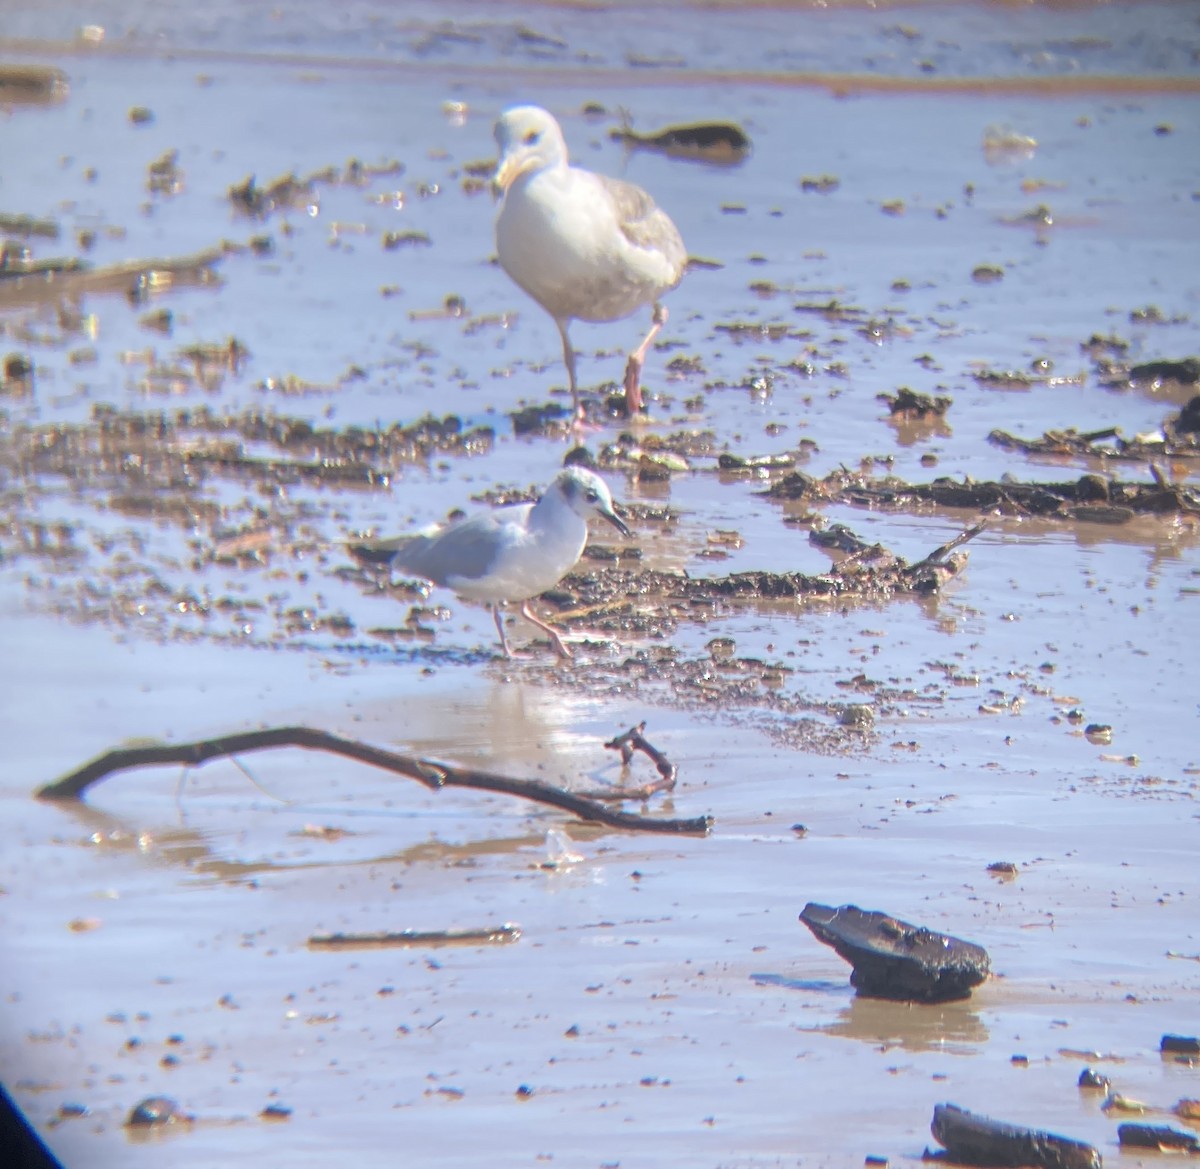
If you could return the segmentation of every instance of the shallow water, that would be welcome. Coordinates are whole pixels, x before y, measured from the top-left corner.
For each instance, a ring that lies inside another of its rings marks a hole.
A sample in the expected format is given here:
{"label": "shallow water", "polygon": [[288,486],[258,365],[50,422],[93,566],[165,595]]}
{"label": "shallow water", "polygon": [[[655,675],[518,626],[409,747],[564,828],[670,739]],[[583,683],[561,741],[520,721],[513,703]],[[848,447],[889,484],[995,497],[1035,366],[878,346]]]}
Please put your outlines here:
{"label": "shallow water", "polygon": [[[1084,1064],[1104,1069],[1118,1091],[1164,1108],[1200,1093],[1198,1070],[1159,1058],[1163,1032],[1197,1033],[1200,937],[1195,895],[1198,556],[1195,517],[1154,517],[1118,527],[998,518],[969,546],[970,568],[936,599],[875,606],[730,604],[644,639],[588,643],[575,665],[493,659],[490,615],[440,594],[432,642],[394,640],[407,608],[344,572],[346,535],[428,522],[494,487],[545,483],[563,457],[561,440],[513,437],[507,412],[554,398],[565,382],[555,327],[492,263],[490,196],[464,188],[467,165],[492,158],[491,122],[505,104],[532,99],[558,114],[578,161],[647,186],[706,260],[669,298],[670,320],[646,367],[651,410],[639,436],[711,430],[714,448],[748,455],[795,451],[813,476],[870,461],[900,477],[1070,481],[1089,471],[1149,482],[1145,464],[1017,456],[986,441],[992,429],[1153,431],[1191,392],[1106,388],[1082,343],[1112,333],[1133,362],[1199,353],[1200,27],[1188,5],[805,7],[348,6],[23,6],[0,2],[0,59],[58,65],[70,80],[65,100],[0,111],[0,211],[57,219],[60,239],[28,241],[37,257],[82,255],[99,266],[271,237],[271,252],[230,251],[206,283],[129,296],[0,281],[0,351],[31,357],[33,391],[4,395],[0,480],[0,712],[4,733],[0,1065],[4,1080],[66,1166],[210,1165],[258,1155],[301,1167],[350,1151],[364,1166],[419,1161],[714,1166],[916,1163],[937,1101],[1087,1139],[1120,1164],[1115,1117],[1074,1087]],[[33,789],[130,738],[189,740],[262,725],[303,723],[488,770],[586,786],[619,778],[605,740],[641,719],[681,776],[654,814],[716,817],[707,840],[604,832],[505,797],[427,790],[344,761],[282,751],[233,763],[137,772],[108,780],[80,807],[36,803]],[[15,436],[89,421],[98,406],[149,412],[204,406],[219,417],[256,409],[329,427],[406,425],[431,412],[494,428],[494,441],[392,465],[375,486],[258,478],[216,468],[167,485],[147,450],[55,473],[33,469]],[[670,505],[677,522],[635,524],[644,562],[700,576],[746,570],[823,572],[800,506],[761,499],[764,481],[716,475],[714,453],[662,484],[609,475],[619,500]],[[875,908],[985,944],[997,975],[962,1004],[916,1008],[854,999],[846,965],[795,920],[807,900]],[[704,696],[624,672],[625,659],[664,643],[695,659],[716,635],[781,668],[777,685]],[[737,120],[754,140],[746,162],[723,168],[623,150],[608,138],[624,107],[640,130],[702,119]],[[325,952],[307,947],[312,933],[484,926],[518,922],[523,937],[507,946]],[[954,537],[974,514],[820,509],[912,562]],[[225,192],[248,176],[308,175],[354,158],[382,170],[359,183],[320,182],[302,205],[259,220],[237,212]],[[615,380],[645,321],[573,328],[586,385]],[[877,395],[904,386],[954,399],[942,428],[895,428]],[[137,1141],[121,1123],[140,1098],[173,1095],[197,1123]],[[250,356],[201,385],[181,350],[233,336]],[[271,533],[265,557],[221,564],[207,554],[219,539],[250,528]],[[178,191],[149,192],[147,167],[177,149]],[[873,705],[873,732],[837,733],[838,704]],[[993,125],[1037,139],[1033,152],[985,152]],[[987,388],[980,371],[1035,372],[1021,390]],[[412,230],[429,241],[385,249],[383,233]],[[578,862],[542,868],[561,843],[566,832]],[[1090,722],[1112,724],[1111,746],[1084,737]],[[285,1123],[257,1116],[275,1099],[294,1111]],[[985,872],[998,859],[1020,866],[1014,881]],[[698,358],[699,372],[668,373],[674,356]],[[825,175],[837,189],[804,193],[799,181]],[[450,295],[465,300],[465,315],[436,314]],[[170,331],[144,323],[165,307]]]}

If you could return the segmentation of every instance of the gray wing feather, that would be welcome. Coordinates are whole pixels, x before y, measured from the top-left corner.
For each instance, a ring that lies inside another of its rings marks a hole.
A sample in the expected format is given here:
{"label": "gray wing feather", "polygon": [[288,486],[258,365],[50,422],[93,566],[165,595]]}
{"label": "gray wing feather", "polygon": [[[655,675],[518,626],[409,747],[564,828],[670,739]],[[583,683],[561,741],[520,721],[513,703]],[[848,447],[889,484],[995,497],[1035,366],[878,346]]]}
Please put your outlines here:
{"label": "gray wing feather", "polygon": [[633,245],[661,252],[678,271],[681,278],[687,260],[687,253],[681,237],[673,222],[657,205],[648,193],[634,184],[607,176],[598,175],[613,204],[621,231]]}
{"label": "gray wing feather", "polygon": [[446,585],[449,578],[479,579],[490,570],[500,546],[498,538],[500,525],[493,516],[485,514],[476,516],[433,535],[417,535],[400,540],[391,561],[393,570],[405,572],[427,579],[440,586]]}

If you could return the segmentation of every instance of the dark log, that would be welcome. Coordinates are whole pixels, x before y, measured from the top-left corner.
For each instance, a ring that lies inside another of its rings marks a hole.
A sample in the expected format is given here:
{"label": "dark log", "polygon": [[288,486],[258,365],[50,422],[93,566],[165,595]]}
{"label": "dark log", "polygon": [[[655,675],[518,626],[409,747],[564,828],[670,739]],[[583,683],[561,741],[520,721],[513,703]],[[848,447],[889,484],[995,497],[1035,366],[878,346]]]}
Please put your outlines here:
{"label": "dark log", "polygon": [[194,767],[210,759],[283,746],[325,751],[354,759],[422,783],[433,790],[454,786],[509,794],[566,810],[585,820],[637,831],[705,835],[711,829],[711,816],[688,819],[661,819],[617,811],[565,789],[537,781],[520,779],[401,754],[309,727],[276,727],[183,744],[161,744],[112,750],[35,792],[43,800],[80,800],[90,786],[116,772],[150,766],[177,764]]}
{"label": "dark log", "polygon": [[878,911],[864,911],[850,904],[835,908],[809,902],[799,917],[819,941],[828,945],[853,966],[850,982],[862,996],[902,1001],[943,1002],[969,997],[971,990],[986,979],[991,965],[985,949],[973,943],[915,926]]}
{"label": "dark log", "polygon": [[934,1138],[945,1147],[949,1159],[973,1165],[1003,1167],[1035,1167],[1039,1169],[1102,1169],[1101,1153],[1089,1144],[1041,1131],[992,1120],[967,1111],[953,1104],[935,1105],[931,1129]]}

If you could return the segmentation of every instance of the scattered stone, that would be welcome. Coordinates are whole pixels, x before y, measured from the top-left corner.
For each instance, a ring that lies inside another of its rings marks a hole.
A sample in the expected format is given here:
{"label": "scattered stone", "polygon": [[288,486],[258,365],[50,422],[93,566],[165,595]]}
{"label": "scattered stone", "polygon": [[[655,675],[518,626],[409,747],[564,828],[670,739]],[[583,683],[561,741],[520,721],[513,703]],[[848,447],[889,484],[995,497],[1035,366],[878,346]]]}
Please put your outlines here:
{"label": "scattered stone", "polygon": [[1014,877],[1019,873],[1019,868],[1015,863],[1007,861],[1000,861],[991,863],[987,865],[987,872],[1003,877]]}
{"label": "scattered stone", "polygon": [[864,911],[850,904],[835,908],[810,902],[799,917],[819,941],[832,947],[854,967],[850,982],[862,996],[904,1001],[943,1002],[969,997],[971,990],[987,979],[991,963],[985,950],[979,945],[901,921],[879,911]]}
{"label": "scattered stone", "polygon": [[948,1159],[983,1166],[1028,1166],[1040,1169],[1101,1169],[1102,1161],[1099,1151],[1086,1143],[1045,1132],[993,1120],[967,1111],[953,1104],[935,1105],[931,1129],[934,1138],[946,1148]]}
{"label": "scattered stone", "polygon": [[1101,1073],[1089,1068],[1085,1068],[1081,1072],[1076,1085],[1083,1090],[1099,1090],[1108,1092],[1111,1086],[1109,1078]]}
{"label": "scattered stone", "polygon": [[1166,359],[1152,361],[1132,366],[1128,372],[1128,379],[1133,382],[1150,383],[1155,386],[1172,382],[1184,385],[1195,385],[1200,379],[1200,358],[1189,357],[1180,359]]}
{"label": "scattered stone", "polygon": [[32,64],[0,63],[0,100],[8,103],[25,102],[36,103],[61,100],[68,91],[67,77],[61,70],[52,66]]}
{"label": "scattered stone", "polygon": [[753,472],[789,470],[795,466],[796,459],[794,455],[786,454],[755,456],[743,456],[727,452],[718,455],[718,468],[723,471],[749,471]]}
{"label": "scattered stone", "polygon": [[734,123],[697,123],[667,127],[655,133],[638,133],[627,124],[610,131],[610,138],[631,147],[655,150],[669,157],[728,165],[734,165],[743,161],[751,152],[751,143],[743,129]]}
{"label": "scattered stone", "polygon": [[430,246],[431,240],[426,232],[413,229],[398,231],[388,231],[383,233],[382,244],[385,250],[395,250],[402,247]]}
{"label": "scattered stone", "polygon": [[1118,1143],[1123,1148],[1127,1147],[1155,1149],[1162,1152],[1173,1152],[1200,1153],[1200,1140],[1195,1135],[1166,1126],[1127,1123],[1118,1126]]}
{"label": "scattered stone", "polygon": [[952,398],[944,396],[935,396],[916,392],[907,387],[900,387],[895,395],[881,394],[877,397],[888,404],[890,413],[894,416],[899,415],[915,419],[924,419],[931,416],[944,416],[953,402]]}
{"label": "scattered stone", "polygon": [[1164,430],[1173,431],[1176,435],[1189,434],[1200,434],[1200,394],[1189,400],[1181,409],[1179,415],[1173,419],[1169,419],[1164,425]]}
{"label": "scattered stone", "polygon": [[152,1096],[142,1100],[132,1109],[126,1121],[126,1127],[159,1127],[176,1124],[191,1123],[196,1118],[182,1110],[178,1102],[167,1096]]}
{"label": "scattered stone", "polygon": [[1163,1034],[1160,1044],[1160,1049],[1162,1053],[1194,1055],[1200,1055],[1200,1041],[1197,1037],[1172,1034]]}
{"label": "scattered stone", "polygon": [[838,719],[839,724],[845,727],[866,731],[873,728],[875,721],[875,713],[873,708],[865,704],[851,704],[846,706],[839,712]]}
{"label": "scattered stone", "polygon": [[60,234],[60,226],[56,220],[38,218],[29,215],[0,213],[0,231],[10,235],[25,237],[36,237],[50,239],[58,239]]}

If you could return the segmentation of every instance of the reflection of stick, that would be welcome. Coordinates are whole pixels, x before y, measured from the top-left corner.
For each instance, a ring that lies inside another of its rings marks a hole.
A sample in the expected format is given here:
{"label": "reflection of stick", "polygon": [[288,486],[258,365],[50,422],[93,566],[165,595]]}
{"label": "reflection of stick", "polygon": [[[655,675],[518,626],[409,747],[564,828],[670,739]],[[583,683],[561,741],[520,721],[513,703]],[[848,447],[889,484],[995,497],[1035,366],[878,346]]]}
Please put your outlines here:
{"label": "reflection of stick", "polygon": [[393,932],[317,934],[309,937],[308,946],[313,949],[379,948],[409,946],[425,946],[455,944],[506,943],[517,941],[521,935],[520,927],[509,922],[500,926],[469,929],[451,929],[436,931],[420,931],[409,929]]}
{"label": "reflection of stick", "polygon": [[189,743],[156,745],[114,749],[37,791],[37,797],[46,800],[79,800],[91,785],[119,771],[172,764],[196,766],[210,759],[283,746],[293,746],[341,755],[416,780],[435,790],[451,786],[506,793],[561,808],[584,820],[600,822],[613,827],[655,832],[706,835],[712,824],[709,816],[686,819],[656,819],[608,809],[590,799],[540,781],[519,779],[404,755],[309,727],[275,727]]}

